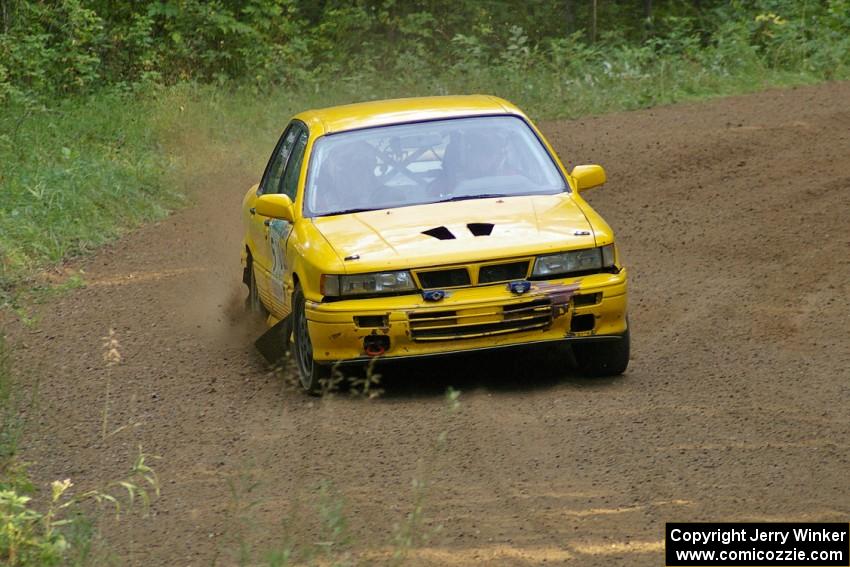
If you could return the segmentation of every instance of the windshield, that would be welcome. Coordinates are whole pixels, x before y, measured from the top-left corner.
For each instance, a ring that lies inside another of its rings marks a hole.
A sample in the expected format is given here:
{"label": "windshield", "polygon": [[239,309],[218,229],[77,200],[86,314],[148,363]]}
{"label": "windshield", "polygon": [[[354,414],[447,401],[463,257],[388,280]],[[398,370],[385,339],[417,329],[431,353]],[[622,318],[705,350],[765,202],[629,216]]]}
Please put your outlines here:
{"label": "windshield", "polygon": [[512,116],[453,119],[379,127],[324,136],[317,140],[313,149],[305,201],[306,216],[321,216],[366,210],[382,209],[453,200],[534,194],[553,194],[567,190],[563,179],[549,154],[523,119]]}

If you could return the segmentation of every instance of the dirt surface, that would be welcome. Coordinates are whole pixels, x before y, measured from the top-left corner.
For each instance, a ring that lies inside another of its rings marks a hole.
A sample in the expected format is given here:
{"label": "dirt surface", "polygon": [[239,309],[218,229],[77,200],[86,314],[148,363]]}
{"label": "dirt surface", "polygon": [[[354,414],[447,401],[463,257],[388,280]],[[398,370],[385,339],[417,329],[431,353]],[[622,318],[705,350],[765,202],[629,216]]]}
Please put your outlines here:
{"label": "dirt surface", "polygon": [[[140,446],[163,459],[155,463],[164,487],[149,519],[128,518],[103,530],[127,560],[142,565],[234,564],[240,539],[260,551],[291,536],[307,546],[325,540],[315,507],[322,481],[348,521],[351,557],[368,563],[390,558],[408,514],[420,504],[422,520],[407,562],[419,564],[474,564],[661,565],[665,521],[847,521],[850,516],[848,461],[850,438],[850,253],[850,83],[839,83],[541,125],[568,163],[602,163],[608,170],[610,182],[588,198],[614,228],[631,274],[630,302],[633,354],[628,373],[619,379],[591,380],[578,377],[565,366],[563,353],[540,351],[458,358],[382,368],[384,395],[371,401],[340,395],[321,400],[307,397],[270,372],[251,346],[257,325],[240,317],[239,202],[259,173],[230,158],[209,160],[210,171],[193,182],[196,204],[160,223],[140,229],[82,264],[88,285],[36,308],[37,324],[29,327],[6,317],[20,376],[39,383],[39,404],[30,411],[24,455],[39,482],[70,476],[81,490],[121,476]],[[124,360],[111,370],[110,430],[130,424],[104,441],[100,437],[107,377],[100,339],[114,326]],[[450,385],[462,391],[460,409],[449,413],[443,393]]]}

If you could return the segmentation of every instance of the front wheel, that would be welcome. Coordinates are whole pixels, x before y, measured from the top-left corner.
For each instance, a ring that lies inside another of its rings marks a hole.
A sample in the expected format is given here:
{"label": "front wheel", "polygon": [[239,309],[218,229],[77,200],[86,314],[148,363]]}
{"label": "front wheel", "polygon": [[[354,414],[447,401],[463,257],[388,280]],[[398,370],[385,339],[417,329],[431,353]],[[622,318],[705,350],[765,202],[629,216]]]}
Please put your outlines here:
{"label": "front wheel", "polygon": [[612,340],[588,342],[577,342],[572,345],[573,353],[577,363],[578,371],[582,374],[595,377],[605,377],[616,376],[624,373],[629,363],[630,347],[630,333],[628,328],[619,340]]}
{"label": "front wheel", "polygon": [[260,315],[264,317],[268,315],[268,312],[262,302],[260,297],[256,278],[253,266],[253,261],[249,258],[246,269],[247,273],[247,279],[246,284],[248,288],[248,296],[245,301],[245,307],[248,312]]}
{"label": "front wheel", "polygon": [[293,295],[293,309],[292,313],[294,342],[293,349],[299,374],[299,380],[305,391],[313,395],[317,395],[321,392],[322,382],[330,376],[330,367],[317,363],[313,357],[312,343],[309,335],[304,296],[300,286],[297,286]]}

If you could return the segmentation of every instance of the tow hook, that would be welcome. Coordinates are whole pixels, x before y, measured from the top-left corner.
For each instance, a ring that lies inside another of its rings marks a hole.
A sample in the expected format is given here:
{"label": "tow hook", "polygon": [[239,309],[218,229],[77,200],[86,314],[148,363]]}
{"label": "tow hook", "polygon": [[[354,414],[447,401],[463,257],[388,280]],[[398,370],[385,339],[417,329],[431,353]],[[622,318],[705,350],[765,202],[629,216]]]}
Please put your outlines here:
{"label": "tow hook", "polygon": [[390,345],[389,337],[381,335],[370,335],[364,338],[364,349],[367,355],[373,357],[382,355],[389,349]]}

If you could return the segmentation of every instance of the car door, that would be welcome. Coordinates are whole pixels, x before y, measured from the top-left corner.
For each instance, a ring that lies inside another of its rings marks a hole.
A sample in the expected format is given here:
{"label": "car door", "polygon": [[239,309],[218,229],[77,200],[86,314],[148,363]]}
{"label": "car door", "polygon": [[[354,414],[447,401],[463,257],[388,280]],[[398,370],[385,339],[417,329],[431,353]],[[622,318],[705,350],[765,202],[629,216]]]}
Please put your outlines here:
{"label": "car door", "polygon": [[279,311],[279,294],[275,294],[272,285],[272,270],[274,266],[274,258],[270,238],[272,219],[256,214],[253,203],[260,195],[280,193],[286,166],[301,129],[300,123],[294,121],[286,129],[280,139],[269,161],[260,184],[256,192],[256,197],[251,201],[248,218],[248,234],[252,254],[253,266],[259,292],[264,304],[273,312]]}
{"label": "car door", "polygon": [[[269,219],[267,223],[269,231],[268,239],[272,261],[270,271],[270,286],[277,315],[283,317],[291,312],[291,289],[294,249],[289,245],[289,238],[292,231],[292,223],[282,219]],[[303,164],[308,138],[308,132],[302,124],[297,131],[297,135],[284,171],[279,192],[285,194],[295,203],[300,175]]]}

